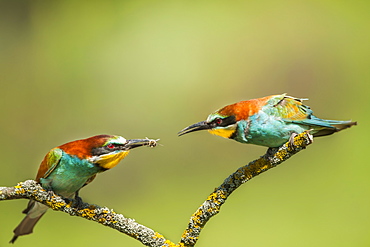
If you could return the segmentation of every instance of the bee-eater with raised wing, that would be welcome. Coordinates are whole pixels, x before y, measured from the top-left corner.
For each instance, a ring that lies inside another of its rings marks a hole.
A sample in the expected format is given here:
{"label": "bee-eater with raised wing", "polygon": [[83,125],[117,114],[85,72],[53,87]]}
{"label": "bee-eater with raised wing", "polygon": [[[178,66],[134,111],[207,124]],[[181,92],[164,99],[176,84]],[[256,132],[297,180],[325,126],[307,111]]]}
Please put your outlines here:
{"label": "bee-eater with raised wing", "polygon": [[[91,182],[97,174],[110,169],[117,165],[121,160],[127,156],[131,149],[142,146],[148,146],[152,147],[156,146],[156,140],[148,139],[131,139],[127,140],[121,136],[109,135],[98,135],[89,138],[74,141],[64,144],[53,149],[45,156],[39,168],[36,179],[46,190],[50,190],[66,198],[76,198],[81,204],[81,199],[78,197],[78,193],[81,188]],[[23,213],[27,214],[20,224],[14,229],[14,236],[9,243],[14,243],[19,236],[32,233],[34,226],[43,215],[47,211],[48,207],[31,199]]]}
{"label": "bee-eater with raised wing", "polygon": [[310,107],[302,103],[303,99],[299,99],[281,94],[283,95],[274,95],[240,102],[226,106],[209,115],[206,120],[192,125],[180,131],[179,136],[192,132],[202,130],[207,130],[211,133],[222,137],[232,139],[239,142],[271,147],[279,147],[297,134],[307,131],[315,137],[329,135],[357,124],[357,122],[347,121],[326,120],[315,117]]}

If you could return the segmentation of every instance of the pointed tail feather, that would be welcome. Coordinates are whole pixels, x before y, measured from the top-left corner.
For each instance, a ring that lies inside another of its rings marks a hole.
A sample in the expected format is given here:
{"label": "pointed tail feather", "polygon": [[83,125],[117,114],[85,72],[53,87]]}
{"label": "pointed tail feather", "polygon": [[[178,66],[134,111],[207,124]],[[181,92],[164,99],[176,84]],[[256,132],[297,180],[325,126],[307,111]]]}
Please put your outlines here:
{"label": "pointed tail feather", "polygon": [[29,234],[33,232],[33,229],[36,224],[39,220],[45,213],[47,211],[48,207],[44,205],[34,201],[30,200],[28,207],[22,212],[27,214],[23,220],[21,222],[14,230],[14,235],[12,239],[11,238],[10,243],[14,243],[17,239],[20,236]]}
{"label": "pointed tail feather", "polygon": [[35,218],[32,218],[28,215],[24,218],[20,224],[14,229],[14,235],[12,239],[11,238],[10,243],[14,243],[17,239],[20,236],[29,234],[33,232],[33,229],[35,225],[43,215],[43,214]]}
{"label": "pointed tail feather", "polygon": [[357,125],[357,122],[345,121],[336,121],[339,123],[334,123],[330,124],[333,125],[337,130],[338,131],[348,128],[352,126]]}
{"label": "pointed tail feather", "polygon": [[332,127],[330,128],[324,128],[321,130],[320,130],[313,135],[314,137],[323,136],[329,135],[339,131],[343,130],[352,126],[357,125],[357,122],[347,121],[326,120],[324,120],[322,121],[324,121]]}

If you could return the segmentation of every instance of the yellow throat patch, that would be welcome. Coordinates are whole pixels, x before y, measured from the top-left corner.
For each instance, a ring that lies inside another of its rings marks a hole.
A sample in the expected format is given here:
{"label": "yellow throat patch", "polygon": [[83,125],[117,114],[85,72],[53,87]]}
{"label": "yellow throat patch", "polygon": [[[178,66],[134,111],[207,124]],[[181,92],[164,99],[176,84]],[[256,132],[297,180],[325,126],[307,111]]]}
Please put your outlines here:
{"label": "yellow throat patch", "polygon": [[231,136],[236,130],[232,129],[210,129],[209,131],[208,129],[209,133],[220,136],[226,138],[230,138]]}
{"label": "yellow throat patch", "polygon": [[117,153],[113,154],[109,154],[101,156],[99,161],[97,162],[101,167],[106,169],[110,169],[114,167],[124,158],[129,154],[129,151],[124,151]]}

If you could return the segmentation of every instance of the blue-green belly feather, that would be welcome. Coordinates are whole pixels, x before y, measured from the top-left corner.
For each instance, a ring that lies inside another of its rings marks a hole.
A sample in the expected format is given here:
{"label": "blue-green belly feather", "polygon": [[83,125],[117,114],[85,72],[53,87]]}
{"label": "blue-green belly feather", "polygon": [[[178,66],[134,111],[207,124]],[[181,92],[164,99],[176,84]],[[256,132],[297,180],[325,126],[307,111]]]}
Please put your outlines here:
{"label": "blue-green belly feather", "polygon": [[70,197],[84,185],[89,178],[101,171],[99,167],[84,159],[79,159],[78,157],[69,155],[64,152],[63,151],[63,155],[58,165],[50,174],[46,179],[41,179],[42,185],[46,186],[50,186],[53,191],[61,195],[66,197]]}
{"label": "blue-green belly feather", "polygon": [[238,122],[238,127],[237,129],[238,133],[234,139],[240,142],[248,143],[252,144],[265,146],[276,147],[280,146],[290,139],[291,133],[300,133],[310,128],[308,126],[292,123],[287,122],[274,116],[271,116],[263,112],[258,112],[260,113],[250,116],[249,120],[242,120]]}

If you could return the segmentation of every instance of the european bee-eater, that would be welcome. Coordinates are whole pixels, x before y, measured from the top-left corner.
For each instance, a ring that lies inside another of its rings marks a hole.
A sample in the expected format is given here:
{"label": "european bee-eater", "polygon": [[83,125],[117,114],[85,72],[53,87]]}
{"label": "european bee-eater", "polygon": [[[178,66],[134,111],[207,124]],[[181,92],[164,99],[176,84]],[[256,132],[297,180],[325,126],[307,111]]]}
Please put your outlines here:
{"label": "european bee-eater", "polygon": [[293,136],[308,130],[315,137],[329,135],[357,124],[357,122],[346,121],[326,120],[315,117],[309,106],[302,104],[303,99],[295,98],[284,95],[274,95],[240,102],[226,106],[209,115],[206,120],[192,125],[180,131],[179,136],[192,132],[200,130],[207,130],[211,133],[222,137],[231,139],[243,143],[247,143],[270,147],[278,147],[288,141]]}
{"label": "european bee-eater", "polygon": [[[79,190],[84,186],[93,181],[97,174],[110,169],[117,165],[122,159],[126,157],[131,149],[142,146],[156,146],[156,140],[148,139],[133,139],[127,140],[121,136],[107,135],[98,135],[89,138],[70,142],[57,147],[51,150],[44,158],[39,168],[36,179],[46,190],[50,190],[66,198],[72,198],[74,195],[78,202],[82,200],[78,197]],[[14,229],[14,236],[9,243],[14,243],[19,236],[32,233],[34,226],[43,215],[47,211],[48,207],[36,201],[30,200],[27,208],[22,212],[27,214],[20,224]]]}

